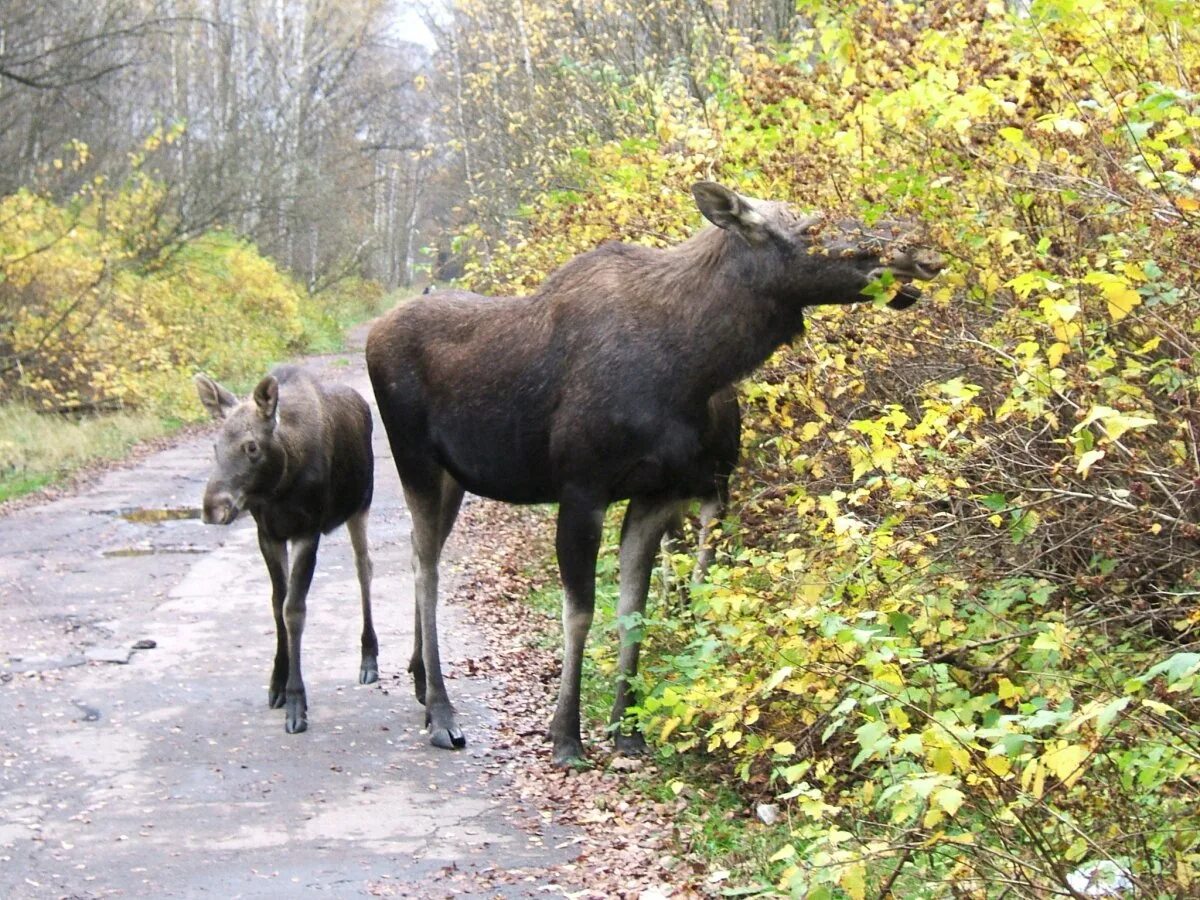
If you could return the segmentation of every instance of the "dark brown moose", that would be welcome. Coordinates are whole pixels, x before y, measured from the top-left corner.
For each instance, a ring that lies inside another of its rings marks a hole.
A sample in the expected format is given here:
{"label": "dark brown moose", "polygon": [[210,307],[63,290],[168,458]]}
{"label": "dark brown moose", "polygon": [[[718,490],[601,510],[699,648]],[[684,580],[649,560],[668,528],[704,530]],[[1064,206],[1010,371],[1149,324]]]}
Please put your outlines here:
{"label": "dark brown moose", "polygon": [[[244,510],[250,511],[257,525],[259,545],[270,576],[277,644],[268,697],[270,708],[286,707],[285,728],[289,734],[307,729],[307,701],[301,673],[301,647],[308,591],[313,577],[320,537],[345,523],[351,539],[361,592],[363,623],[359,683],[378,681],[378,644],[372,621],[370,594],[372,570],[367,541],[367,519],[373,491],[372,419],[367,403],[356,391],[342,385],[324,385],[298,367],[282,366],[263,378],[245,402],[206,376],[198,375],[195,380],[201,402],[214,418],[224,421],[215,444],[216,464],[204,494],[203,522],[227,526]],[[289,541],[294,559],[289,573]]]}
{"label": "dark brown moose", "polygon": [[[581,660],[593,613],[596,562],[604,510],[614,501],[629,498],[620,540],[620,622],[644,610],[649,579],[661,538],[685,498],[712,496],[724,461],[711,435],[710,398],[744,376],[802,330],[806,306],[863,302],[871,285],[894,279],[902,284],[891,305],[903,309],[920,296],[912,281],[932,279],[944,266],[941,256],[921,247],[917,230],[894,223],[860,224],[801,214],[787,203],[750,199],[712,182],[692,186],[699,210],[715,226],[666,251],[611,242],[565,263],[530,296],[490,298],[451,289],[416,298],[387,314],[371,330],[366,351],[370,376],[413,520],[417,632],[410,668],[435,746],[450,748],[466,744],[442,681],[436,624],[438,560],[465,491],[512,503],[558,502],[556,551],[564,587],[564,659],[557,706],[550,728],[555,762],[567,763],[583,756],[579,717]],[[629,682],[636,672],[639,643],[622,627],[618,690],[611,719],[620,724],[631,699]],[[618,749],[630,753],[645,748],[642,736],[617,732]]]}

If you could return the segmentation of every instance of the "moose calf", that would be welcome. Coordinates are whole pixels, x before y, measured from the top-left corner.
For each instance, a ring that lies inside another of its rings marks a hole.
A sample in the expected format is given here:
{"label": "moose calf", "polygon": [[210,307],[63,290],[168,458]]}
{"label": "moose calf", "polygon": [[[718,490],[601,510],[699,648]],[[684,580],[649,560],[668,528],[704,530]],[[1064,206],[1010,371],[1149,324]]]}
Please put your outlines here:
{"label": "moose calf", "polygon": [[[204,374],[194,378],[202,405],[223,424],[215,444],[216,465],[204,493],[203,522],[224,525],[232,523],[243,509],[250,511],[257,525],[259,545],[271,579],[277,646],[268,695],[270,708],[286,707],[285,731],[297,734],[307,729],[307,702],[301,671],[301,644],[306,612],[306,598],[312,580],[320,537],[345,523],[351,537],[362,598],[362,622],[360,684],[378,681],[378,646],[371,615],[370,588],[372,569],[367,543],[367,519],[373,491],[372,419],[369,407],[357,392],[342,385],[324,385],[296,366],[282,366],[267,374],[244,402]],[[289,541],[295,559],[288,573]]]}

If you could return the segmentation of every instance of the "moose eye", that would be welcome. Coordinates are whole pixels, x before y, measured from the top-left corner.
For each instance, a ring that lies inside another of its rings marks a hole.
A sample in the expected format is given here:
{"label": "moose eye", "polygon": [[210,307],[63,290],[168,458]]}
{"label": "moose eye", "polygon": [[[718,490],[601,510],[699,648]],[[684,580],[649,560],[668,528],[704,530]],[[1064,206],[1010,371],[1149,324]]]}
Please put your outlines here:
{"label": "moose eye", "polygon": [[259,445],[253,440],[248,440],[243,446],[244,451],[248,456],[253,457],[257,455],[259,451]]}

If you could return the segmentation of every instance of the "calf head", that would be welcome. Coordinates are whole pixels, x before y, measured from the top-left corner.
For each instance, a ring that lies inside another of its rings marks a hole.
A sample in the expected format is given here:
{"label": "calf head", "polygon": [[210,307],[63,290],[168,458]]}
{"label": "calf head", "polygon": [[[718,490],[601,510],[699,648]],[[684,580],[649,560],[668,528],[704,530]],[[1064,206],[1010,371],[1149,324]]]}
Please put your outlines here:
{"label": "calf head", "polygon": [[804,214],[786,202],[751,199],[713,182],[699,182],[691,188],[699,209],[710,222],[740,239],[735,249],[747,257],[747,275],[755,280],[754,288],[773,294],[789,304],[803,306],[867,301],[870,287],[889,276],[901,286],[888,305],[899,310],[908,307],[920,297],[920,290],[911,282],[932,280],[946,265],[943,256],[927,246],[924,228],[919,223],[879,221],[870,226],[849,219],[834,220],[820,213]]}
{"label": "calf head", "polygon": [[195,382],[201,402],[214,418],[223,422],[214,445],[215,467],[207,484],[203,506],[203,522],[210,524],[231,524],[245,507],[249,498],[269,495],[280,480],[286,468],[285,452],[277,436],[279,388],[276,378],[269,375],[262,379],[248,399],[241,401],[223,386],[203,375],[196,375]]}

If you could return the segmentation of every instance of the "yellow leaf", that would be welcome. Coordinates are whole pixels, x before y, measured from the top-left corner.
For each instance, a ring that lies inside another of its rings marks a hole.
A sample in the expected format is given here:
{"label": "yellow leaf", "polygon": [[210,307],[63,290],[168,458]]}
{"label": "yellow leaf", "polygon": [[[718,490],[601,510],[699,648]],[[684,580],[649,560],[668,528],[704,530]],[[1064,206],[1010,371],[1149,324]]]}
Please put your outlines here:
{"label": "yellow leaf", "polygon": [[1006,677],[1000,677],[997,681],[997,694],[1000,701],[1007,701],[1011,699],[1019,699],[1022,693],[1021,689],[1015,685]]}
{"label": "yellow leaf", "polygon": [[866,868],[865,863],[859,862],[846,869],[839,880],[840,887],[850,896],[851,900],[864,900],[866,893]]}
{"label": "yellow leaf", "polygon": [[1127,316],[1141,301],[1140,295],[1131,288],[1126,287],[1122,288],[1105,289],[1104,293],[1109,314],[1113,321],[1119,321]]}
{"label": "yellow leaf", "polygon": [[1076,468],[1076,473],[1086,479],[1091,467],[1106,455],[1106,451],[1102,450],[1091,450],[1086,452],[1082,455]]}
{"label": "yellow leaf", "polygon": [[665,742],[671,734],[681,723],[681,718],[677,716],[673,716],[665,722],[660,735],[660,742]]}
{"label": "yellow leaf", "polygon": [[777,754],[785,756],[790,756],[796,753],[796,747],[792,741],[781,741],[774,744],[772,749]]}
{"label": "yellow leaf", "polygon": [[787,844],[770,857],[770,862],[778,862],[792,858],[796,855],[796,848],[791,844]]}
{"label": "yellow leaf", "polygon": [[1057,367],[1061,361],[1062,357],[1071,350],[1068,344],[1060,342],[1056,342],[1047,349],[1046,353],[1048,362],[1051,367]]}
{"label": "yellow leaf", "polygon": [[950,816],[955,816],[965,800],[963,792],[953,787],[944,787],[936,790],[933,796],[933,802]]}
{"label": "yellow leaf", "polygon": [[1090,750],[1085,746],[1077,744],[1067,744],[1060,742],[1056,742],[1053,749],[1042,755],[1042,762],[1044,766],[1069,787],[1075,783],[1084,772],[1083,764],[1090,755]]}
{"label": "yellow leaf", "polygon": [[1010,760],[1005,755],[988,756],[984,760],[984,765],[994,774],[1000,777],[1006,777],[1011,771],[1012,766]]}
{"label": "yellow leaf", "polygon": [[930,761],[935,771],[941,774],[949,774],[953,772],[954,768],[954,762],[949,750],[943,746],[932,750],[930,754]]}

